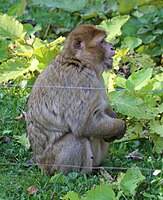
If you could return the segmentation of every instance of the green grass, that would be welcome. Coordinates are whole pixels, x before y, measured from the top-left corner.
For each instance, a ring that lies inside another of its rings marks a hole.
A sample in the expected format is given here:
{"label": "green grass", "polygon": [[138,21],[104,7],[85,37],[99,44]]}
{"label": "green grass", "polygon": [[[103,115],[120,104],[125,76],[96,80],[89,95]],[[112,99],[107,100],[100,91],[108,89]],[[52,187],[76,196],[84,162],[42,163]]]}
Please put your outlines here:
{"label": "green grass", "polygon": [[[0,163],[17,163],[17,165],[1,164],[0,169],[0,199],[8,200],[13,199],[53,199],[57,200],[71,190],[75,191],[81,196],[95,185],[102,183],[113,184],[104,175],[99,172],[89,175],[80,175],[76,173],[70,173],[69,175],[57,174],[51,177],[43,173],[35,166],[30,166],[22,165],[29,161],[32,155],[31,151],[19,143],[13,136],[25,134],[25,124],[24,120],[17,122],[12,120],[20,114],[19,108],[26,109],[26,100],[29,94],[27,90],[18,88],[0,88],[0,119],[5,121],[0,123],[0,136],[10,137],[11,142],[5,142],[0,139]],[[161,173],[155,177],[152,173],[156,169],[162,169],[162,161],[160,156],[152,153],[152,145],[149,140],[141,139],[142,140],[131,141],[120,143],[111,144],[109,153],[102,166],[110,167],[107,170],[112,177],[115,178],[122,172],[126,173],[126,170],[120,169],[111,169],[111,167],[129,168],[134,164],[140,168],[148,168],[154,170],[141,170],[142,174],[146,177],[146,179],[137,190],[136,198],[135,196],[134,199],[161,199],[162,189],[161,185],[162,181]],[[139,148],[140,155],[143,156],[144,160],[138,160],[126,159],[126,155]],[[36,185],[38,190],[33,196],[28,194],[27,190],[31,185]],[[154,196],[145,197],[141,194],[145,193],[153,195]],[[160,195],[160,198],[156,197]],[[124,199],[128,199],[126,196]]]}

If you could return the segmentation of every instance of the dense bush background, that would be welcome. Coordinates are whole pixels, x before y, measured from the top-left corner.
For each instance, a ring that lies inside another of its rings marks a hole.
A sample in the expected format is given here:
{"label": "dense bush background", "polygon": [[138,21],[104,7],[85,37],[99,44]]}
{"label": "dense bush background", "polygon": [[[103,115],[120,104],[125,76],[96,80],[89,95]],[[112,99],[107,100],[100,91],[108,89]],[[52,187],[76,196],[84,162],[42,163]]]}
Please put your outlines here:
{"label": "dense bush background", "polygon": [[[2,167],[0,177],[0,198],[5,199],[59,199],[64,196],[64,199],[76,200],[81,198],[88,199],[162,199],[162,163],[161,156],[163,152],[163,121],[162,117],[163,109],[163,71],[162,64],[163,42],[162,38],[163,30],[163,2],[159,0],[144,0],[140,1],[136,0],[94,0],[80,0],[76,1],[70,0],[65,1],[49,0],[45,1],[41,0],[1,0],[0,15],[0,124],[0,152],[2,155],[0,159],[0,163]],[[26,110],[26,101],[33,83],[38,75],[61,50],[66,36],[74,27],[83,23],[90,23],[104,28],[108,34],[107,41],[111,42],[116,48],[116,54],[114,57],[113,69],[108,72],[103,74],[110,102],[120,117],[127,121],[128,126],[126,135],[122,140],[111,144],[107,159],[103,164],[107,170],[100,170],[93,175],[80,175],[76,173],[70,173],[69,175],[57,174],[51,177],[48,176],[39,171],[35,166],[27,166],[32,153],[29,149],[29,144],[25,134],[25,125],[24,121],[20,121],[21,117],[17,117],[20,113],[20,109]],[[32,190],[33,196],[30,195]]]}

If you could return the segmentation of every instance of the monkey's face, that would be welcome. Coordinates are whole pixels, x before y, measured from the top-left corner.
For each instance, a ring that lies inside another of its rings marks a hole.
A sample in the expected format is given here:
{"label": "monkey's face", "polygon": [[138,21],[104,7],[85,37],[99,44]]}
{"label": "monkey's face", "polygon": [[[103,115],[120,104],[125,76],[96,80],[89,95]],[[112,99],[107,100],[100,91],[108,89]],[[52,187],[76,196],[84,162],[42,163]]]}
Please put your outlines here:
{"label": "monkey's face", "polygon": [[[90,64],[96,68],[100,73],[101,71],[110,69],[112,66],[113,59],[112,58],[115,54],[114,50],[111,44],[110,44],[105,41],[106,35],[107,37],[106,32],[102,29],[89,25],[85,25],[77,27],[74,31],[70,33],[65,44],[65,51],[63,52],[68,52],[71,57],[74,57],[81,61],[83,61]],[[101,69],[98,69],[100,65]]]}
{"label": "monkey's face", "polygon": [[101,45],[104,50],[104,59],[103,66],[104,64],[104,69],[107,70],[111,68],[112,68],[113,58],[112,58],[115,54],[114,47],[113,49],[112,45],[106,42],[104,38],[101,43]]}

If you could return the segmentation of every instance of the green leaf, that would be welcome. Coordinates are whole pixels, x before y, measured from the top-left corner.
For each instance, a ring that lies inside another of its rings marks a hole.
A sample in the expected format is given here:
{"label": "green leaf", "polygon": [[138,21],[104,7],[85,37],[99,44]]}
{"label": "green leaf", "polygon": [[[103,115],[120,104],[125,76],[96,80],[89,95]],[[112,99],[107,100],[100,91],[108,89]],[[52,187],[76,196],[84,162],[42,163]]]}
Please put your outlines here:
{"label": "green leaf", "polygon": [[134,0],[120,0],[118,1],[119,5],[118,3],[118,8],[120,13],[125,14],[129,13],[137,4],[137,0],[132,1]]}
{"label": "green leaf", "polygon": [[106,39],[108,41],[112,40],[113,39],[117,36],[120,36],[122,32],[121,31],[121,27],[126,23],[129,18],[129,16],[125,15],[121,16],[117,16],[112,18],[113,19],[107,20],[102,21],[100,25],[99,26],[105,29],[108,35]]}
{"label": "green leaf", "polygon": [[59,183],[64,184],[66,180],[66,176],[65,175],[61,173],[58,173],[56,174],[50,178],[50,182],[53,183],[54,183],[56,180],[58,184]]}
{"label": "green leaf", "polygon": [[[110,102],[114,109],[120,113],[121,113],[124,115],[130,116],[133,117],[140,119],[151,119],[155,116],[151,108],[146,105],[145,103],[140,97],[136,96],[136,94],[126,91],[122,91],[124,90],[120,91],[115,91],[111,92],[108,94]],[[141,106],[141,110],[140,108]]]}
{"label": "green leaf", "polygon": [[44,69],[55,56],[57,53],[53,51],[51,51],[49,47],[45,46],[42,46],[42,47],[35,49],[34,50],[34,54],[39,62],[39,67],[42,69]]}
{"label": "green leaf", "polygon": [[[144,87],[143,86],[142,90],[162,90],[163,86],[163,73],[159,73],[161,74],[158,74],[151,79],[150,80],[148,84]],[[163,93],[161,92],[157,92],[159,93],[154,93],[157,94],[159,96],[163,96]]]}
{"label": "green leaf", "polygon": [[124,25],[122,28],[123,35],[126,36],[131,36],[129,37],[134,36],[135,36],[137,32],[139,29],[139,27],[137,23],[138,23],[138,21],[132,18],[130,18]]}
{"label": "green leaf", "polygon": [[17,55],[18,56],[19,56],[30,57],[28,58],[32,57],[33,52],[33,48],[28,45],[21,45],[19,44],[18,46],[13,49],[13,53]]}
{"label": "green leaf", "polygon": [[78,194],[72,191],[69,191],[65,196],[60,199],[65,200],[81,200],[78,195]]}
{"label": "green leaf", "polygon": [[95,17],[101,13],[101,15],[104,11],[104,5],[102,1],[100,0],[95,0],[93,1],[85,1],[87,2],[84,9],[83,8],[82,13],[85,13],[83,14],[82,15],[82,19],[88,19],[94,17]]}
{"label": "green leaf", "polygon": [[142,174],[138,167],[132,167],[135,169],[131,170],[133,169],[128,170],[124,176],[123,177],[120,183],[120,189],[124,191],[125,195],[130,196],[131,196],[136,194],[136,190],[139,185],[145,180],[145,178]]}
{"label": "green leaf", "polygon": [[159,123],[161,122],[159,121],[152,121],[150,124],[150,128],[152,132],[157,134],[161,137],[163,137],[163,125]]}
{"label": "green leaf", "polygon": [[74,4],[74,0],[59,0],[61,1],[55,0],[45,0],[47,1],[41,0],[32,0],[34,4],[44,5],[48,7],[54,8],[58,8],[72,12],[78,11],[84,8],[85,4],[86,4],[86,0],[81,0],[75,1],[75,2]]}
{"label": "green leaf", "polygon": [[27,3],[26,0],[19,0],[19,2],[14,4],[14,5],[9,8],[7,14],[9,15],[13,15],[17,14],[19,17],[22,16],[25,9]]}
{"label": "green leaf", "polygon": [[152,137],[154,145],[153,150],[155,152],[158,154],[162,154],[163,152],[163,137],[157,136],[158,135],[153,135],[153,137]]}
{"label": "green leaf", "polygon": [[115,80],[115,83],[117,87],[126,88],[126,79],[120,76],[117,76]]}
{"label": "green leaf", "polygon": [[125,37],[123,41],[122,42],[122,49],[124,47],[128,47],[129,49],[133,49],[137,47],[142,44],[142,40],[138,38],[134,37]]}
{"label": "green leaf", "polygon": [[127,81],[126,79],[126,88],[131,89],[137,90],[141,90],[143,87],[147,85],[150,80],[150,77],[151,79],[153,69],[151,68],[147,69],[142,69],[137,72],[132,73],[132,74],[128,79]]}
{"label": "green leaf", "polygon": [[102,76],[103,74],[103,76],[105,87],[107,87],[109,91],[114,90],[114,85],[113,87],[114,83],[114,80],[116,76],[114,73],[110,72],[111,73],[105,72],[103,72]]}
{"label": "green leaf", "polygon": [[[132,10],[138,6],[142,6],[147,4],[148,5],[157,5],[161,8],[163,5],[161,1],[159,0],[154,0],[156,1],[150,0],[140,0],[142,1],[138,0],[118,0],[118,4],[119,12],[123,14],[127,14],[128,13]],[[150,8],[152,7],[148,6],[149,9],[152,9]],[[145,8],[146,10],[146,7]]]}
{"label": "green leaf", "polygon": [[0,78],[0,82],[7,82],[8,80],[15,79],[18,77],[31,70],[32,71],[36,70],[38,65],[38,61],[36,59],[32,59],[29,63],[26,59],[22,58],[13,58],[15,59],[11,59],[6,62],[3,62],[0,66],[0,74],[1,74]]}
{"label": "green leaf", "polygon": [[110,187],[107,185],[97,185],[96,187],[91,189],[92,190],[87,191],[87,192],[82,199],[83,200],[115,200],[115,194],[111,187]]}
{"label": "green leaf", "polygon": [[39,62],[39,69],[41,70],[45,68],[49,63],[60,51],[59,47],[57,46],[65,40],[63,37],[59,37],[59,38],[52,42],[48,44],[46,44],[42,41],[39,39],[36,40],[33,46],[34,46],[34,54]]}
{"label": "green leaf", "polygon": [[23,134],[20,136],[15,135],[13,136],[17,141],[18,142],[27,148],[31,147],[30,146],[29,140],[26,135],[27,134]]}
{"label": "green leaf", "polygon": [[0,36],[7,38],[12,38],[10,39],[15,40],[21,38],[22,40],[23,36],[24,38],[25,32],[23,28],[23,25],[16,20],[12,17],[9,16],[5,14],[4,15],[0,15]]}
{"label": "green leaf", "polygon": [[1,62],[7,59],[8,57],[8,53],[7,49],[8,49],[9,42],[5,40],[1,40],[3,41],[0,40],[0,63]]}

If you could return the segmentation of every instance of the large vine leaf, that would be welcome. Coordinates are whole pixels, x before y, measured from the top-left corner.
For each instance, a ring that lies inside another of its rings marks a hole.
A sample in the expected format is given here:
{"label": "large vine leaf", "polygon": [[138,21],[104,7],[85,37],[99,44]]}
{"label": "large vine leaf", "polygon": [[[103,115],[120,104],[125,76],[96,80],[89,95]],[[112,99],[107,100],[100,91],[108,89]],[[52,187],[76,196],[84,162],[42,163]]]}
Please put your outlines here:
{"label": "large vine leaf", "polygon": [[151,79],[153,69],[151,68],[147,68],[149,69],[144,69],[140,70],[137,72],[132,73],[132,74],[128,79],[127,81],[126,79],[126,87],[129,89],[139,90],[146,86],[150,80],[150,77]]}
{"label": "large vine leaf", "polygon": [[136,189],[145,179],[145,178],[142,174],[138,167],[134,167],[133,165],[134,169],[132,170],[133,169],[128,170],[124,176],[123,177],[120,183],[120,189],[122,189],[127,196],[130,196],[135,195],[136,191]]}
{"label": "large vine leaf", "polygon": [[96,187],[91,189],[92,190],[87,191],[87,192],[83,198],[81,199],[84,200],[100,200],[98,199],[103,200],[115,200],[115,194],[111,187],[110,187],[106,185],[97,185]]}
{"label": "large vine leaf", "polygon": [[138,38],[134,37],[125,37],[123,41],[122,42],[122,47],[126,47],[130,49],[133,49],[137,47],[142,44],[142,40]]}
{"label": "large vine leaf", "polygon": [[26,32],[24,31],[23,27],[24,26],[12,17],[9,16],[5,14],[4,15],[0,15],[0,36],[2,37],[9,38],[13,40],[20,39],[18,38],[23,38]]}
{"label": "large vine leaf", "polygon": [[0,78],[0,82],[7,82],[8,80],[15,79],[18,77],[31,70],[32,71],[36,70],[38,65],[38,63],[37,59],[34,59],[29,62],[24,58],[20,58],[16,57],[18,58],[11,59],[6,62],[3,62],[1,66],[0,64],[0,74],[1,74]]}
{"label": "large vine leaf", "polygon": [[83,9],[86,3],[86,0],[81,0],[75,1],[75,4],[73,0],[66,0],[68,1],[63,0],[57,1],[59,0],[45,0],[47,1],[41,0],[33,0],[31,1],[35,4],[44,5],[48,7],[54,8],[58,8],[72,12],[81,10],[82,9]]}
{"label": "large vine leaf", "polygon": [[99,26],[105,29],[107,33],[108,36],[107,36],[106,40],[109,41],[116,37],[116,36],[120,36],[122,32],[121,31],[121,27],[128,21],[129,17],[130,16],[124,15],[122,16],[118,16],[114,17],[111,19],[102,21],[102,22]]}
{"label": "large vine leaf", "polygon": [[152,119],[155,115],[152,109],[148,107],[141,98],[135,95],[135,94],[128,91],[123,90],[121,91],[114,91],[109,93],[109,96],[110,102],[115,109],[115,110],[124,115],[130,116],[133,117],[140,119]]}

